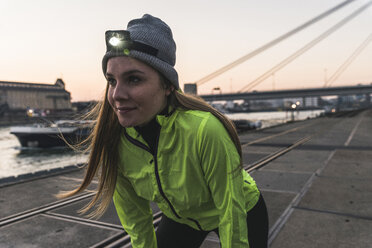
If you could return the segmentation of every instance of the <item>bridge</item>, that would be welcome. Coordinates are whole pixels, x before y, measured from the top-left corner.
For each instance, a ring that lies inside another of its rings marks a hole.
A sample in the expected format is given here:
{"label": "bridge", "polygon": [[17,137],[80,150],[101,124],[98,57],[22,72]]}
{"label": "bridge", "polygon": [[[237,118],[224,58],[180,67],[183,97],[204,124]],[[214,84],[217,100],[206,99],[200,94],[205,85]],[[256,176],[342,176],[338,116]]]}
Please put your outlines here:
{"label": "bridge", "polygon": [[370,94],[372,94],[372,83],[369,85],[345,86],[341,87],[314,88],[300,89],[281,90],[271,91],[258,91],[239,93],[220,94],[216,94],[200,95],[200,97],[209,102],[216,101],[252,100],[284,99],[285,98],[304,98],[308,97],[331,96],[361,95],[366,95],[370,101]]}
{"label": "bridge", "polygon": [[[331,76],[325,79],[323,87],[302,89],[293,89],[269,91],[253,91],[255,87],[270,77],[320,42],[329,36],[366,10],[372,5],[372,1],[369,1],[342,19],[299,49],[255,79],[246,85],[235,93],[223,94],[216,94],[200,95],[200,97],[207,101],[223,101],[246,100],[244,101],[257,100],[282,99],[289,98],[300,98],[328,96],[338,96],[361,95],[365,96],[366,103],[371,104],[372,83],[365,85],[354,85],[339,87],[332,87],[332,85],[349,66],[362,52],[372,40],[372,32],[367,37],[337,69]],[[184,91],[188,93],[197,94],[197,87],[211,80],[248,60],[307,28],[343,8],[357,0],[347,0],[338,4],[332,8],[320,14],[291,30],[238,59],[194,82],[184,85]]]}

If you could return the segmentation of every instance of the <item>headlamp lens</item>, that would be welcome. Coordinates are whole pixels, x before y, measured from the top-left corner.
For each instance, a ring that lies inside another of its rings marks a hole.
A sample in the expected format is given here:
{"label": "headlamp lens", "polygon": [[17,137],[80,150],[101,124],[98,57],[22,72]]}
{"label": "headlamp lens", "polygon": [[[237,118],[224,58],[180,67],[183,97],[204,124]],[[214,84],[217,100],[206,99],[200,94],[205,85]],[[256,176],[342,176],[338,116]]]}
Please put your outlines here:
{"label": "headlamp lens", "polygon": [[116,47],[120,42],[120,39],[116,37],[111,37],[109,41],[109,42],[111,45]]}

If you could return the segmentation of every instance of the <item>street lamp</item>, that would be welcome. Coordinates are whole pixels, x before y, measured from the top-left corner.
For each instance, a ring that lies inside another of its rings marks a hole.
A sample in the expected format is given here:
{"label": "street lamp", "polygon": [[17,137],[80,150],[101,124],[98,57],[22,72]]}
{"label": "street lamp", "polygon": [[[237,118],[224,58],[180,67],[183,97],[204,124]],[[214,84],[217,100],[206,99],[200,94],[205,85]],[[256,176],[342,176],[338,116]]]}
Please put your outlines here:
{"label": "street lamp", "polygon": [[291,121],[294,121],[294,112],[297,107],[297,104],[293,103],[291,106],[292,110],[291,115]]}

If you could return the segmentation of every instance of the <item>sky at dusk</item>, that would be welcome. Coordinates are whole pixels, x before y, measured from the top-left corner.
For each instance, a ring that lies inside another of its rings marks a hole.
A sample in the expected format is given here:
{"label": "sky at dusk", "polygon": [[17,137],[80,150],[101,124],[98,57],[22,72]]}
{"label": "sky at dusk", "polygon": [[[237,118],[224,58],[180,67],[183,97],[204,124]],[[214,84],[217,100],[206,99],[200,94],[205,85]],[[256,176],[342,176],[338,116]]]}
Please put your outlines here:
{"label": "sky at dusk", "polygon": [[[125,29],[128,21],[148,13],[160,18],[171,27],[177,46],[177,60],[176,65],[182,89],[184,83],[192,83],[245,55],[268,42],[342,2],[341,0],[254,0],[190,0],[186,1],[168,0],[147,1],[101,0],[0,0],[0,81],[28,82],[33,83],[54,83],[57,78],[62,78],[66,84],[66,89],[71,93],[72,101],[98,100],[102,98],[106,82],[101,69],[101,60],[105,50],[104,31],[111,29]],[[324,81],[332,75],[370,34],[372,30],[372,5],[369,8],[299,57],[252,89],[255,90],[277,90],[281,89],[323,87]],[[299,33],[200,86],[198,90],[200,94],[210,94],[215,87],[220,87],[222,93],[236,92],[257,78],[357,9],[370,1],[364,0],[356,0],[345,7]],[[372,44],[369,44],[331,86],[366,84],[372,83]]]}

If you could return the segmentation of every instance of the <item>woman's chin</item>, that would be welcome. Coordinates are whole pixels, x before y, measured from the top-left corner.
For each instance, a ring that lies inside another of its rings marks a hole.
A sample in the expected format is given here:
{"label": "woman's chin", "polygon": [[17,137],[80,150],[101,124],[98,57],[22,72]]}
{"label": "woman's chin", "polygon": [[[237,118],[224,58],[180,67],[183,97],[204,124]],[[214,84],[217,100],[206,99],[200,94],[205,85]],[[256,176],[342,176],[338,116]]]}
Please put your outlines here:
{"label": "woman's chin", "polygon": [[119,122],[122,127],[127,128],[136,126],[136,123],[131,121],[125,120],[121,120],[119,117]]}

